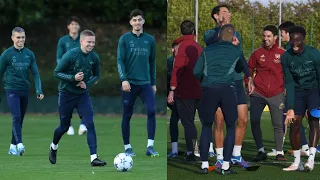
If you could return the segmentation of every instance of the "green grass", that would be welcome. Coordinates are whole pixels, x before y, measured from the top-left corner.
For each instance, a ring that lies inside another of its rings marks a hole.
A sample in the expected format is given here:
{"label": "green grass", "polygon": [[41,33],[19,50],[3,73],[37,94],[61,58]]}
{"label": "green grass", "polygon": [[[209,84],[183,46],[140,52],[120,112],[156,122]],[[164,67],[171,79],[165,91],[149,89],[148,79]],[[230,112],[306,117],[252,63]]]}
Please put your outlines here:
{"label": "green grass", "polygon": [[[133,158],[133,168],[128,172],[118,172],[113,166],[113,159],[119,153],[124,151],[124,148],[121,133],[121,117],[95,116],[95,122],[98,144],[98,153],[100,157],[108,163],[106,167],[90,167],[90,156],[88,146],[86,140],[86,136],[80,136],[76,135],[72,136],[64,135],[59,144],[59,148],[57,156],[57,164],[51,165],[48,159],[49,144],[51,143],[54,130],[59,124],[58,116],[49,115],[41,116],[37,116],[27,115],[23,125],[23,142],[27,151],[24,156],[13,156],[7,154],[9,148],[11,137],[12,121],[10,116],[3,114],[0,118],[0,147],[1,151],[0,156],[0,180],[8,180],[19,179],[24,180],[81,180],[120,179],[141,180],[146,179],[159,180],[163,180],[167,178],[166,169],[166,133],[165,135],[166,122],[165,118],[161,117],[157,118],[157,128],[155,140],[155,149],[160,153],[160,157],[152,158],[145,155],[147,143],[146,117],[134,117],[131,121],[131,144],[137,156]],[[76,115],[72,122],[76,131],[78,130],[79,120]]]}
{"label": "green grass", "polygon": [[[314,170],[310,173],[300,172],[284,172],[282,168],[290,165],[288,162],[293,162],[293,156],[285,155],[288,160],[287,163],[276,163],[275,157],[268,157],[268,160],[263,164],[258,164],[262,166],[255,172],[249,172],[239,167],[233,167],[238,173],[238,175],[234,175],[224,176],[212,172],[206,175],[202,175],[196,174],[200,168],[201,164],[193,163],[187,163],[183,162],[184,155],[182,153],[178,159],[172,160],[168,159],[168,163],[167,170],[168,180],[172,180],[181,179],[185,180],[204,179],[244,179],[249,180],[253,179],[264,180],[297,180],[316,179],[320,179],[320,165],[316,165]],[[261,125],[263,133],[263,140],[266,151],[270,152],[272,148],[275,148],[275,143],[273,139],[273,130],[269,113],[265,112],[262,118]],[[250,125],[250,121],[249,121],[242,149],[242,155],[244,159],[249,161],[253,159],[257,152],[256,148],[251,132]],[[184,132],[181,123],[179,123],[179,151],[185,151],[185,145]],[[171,150],[171,146],[170,139],[169,130],[167,130],[168,134],[167,138],[167,142],[168,152],[172,151]],[[289,141],[289,137],[287,134],[284,149],[285,150],[291,149]],[[196,125],[198,130],[198,136],[200,136],[201,130],[201,123],[198,121],[196,121]],[[209,161],[210,164],[214,164],[216,159],[214,158],[210,158]],[[318,153],[318,157],[316,157],[316,162],[319,163],[320,159]],[[307,158],[302,156],[302,161],[306,162]],[[167,122],[167,128],[169,125]]]}

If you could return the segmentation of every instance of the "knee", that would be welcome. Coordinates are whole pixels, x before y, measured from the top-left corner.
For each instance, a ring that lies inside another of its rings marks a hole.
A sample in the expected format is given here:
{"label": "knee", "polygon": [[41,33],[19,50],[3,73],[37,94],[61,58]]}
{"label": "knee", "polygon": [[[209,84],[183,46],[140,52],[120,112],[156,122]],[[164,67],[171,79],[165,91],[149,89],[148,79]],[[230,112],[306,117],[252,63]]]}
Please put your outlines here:
{"label": "knee", "polygon": [[91,129],[95,128],[94,127],[94,125],[93,120],[88,120],[90,121],[86,121],[86,126],[88,130]]}
{"label": "knee", "polygon": [[155,108],[153,107],[147,107],[147,115],[150,116],[155,116]]}
{"label": "knee", "polygon": [[13,118],[13,123],[20,123],[21,121],[21,116],[19,115],[14,115],[12,116]]}
{"label": "knee", "polygon": [[248,118],[246,117],[242,117],[240,115],[237,122],[238,126],[242,127],[246,127],[248,122]]}
{"label": "knee", "polygon": [[[223,116],[221,110],[220,112],[217,112],[215,116],[216,117],[215,119],[215,123],[214,121],[215,125],[215,130],[218,131],[223,131],[224,125],[224,121]],[[221,115],[220,113],[221,112]]]}
{"label": "knee", "polygon": [[70,126],[66,126],[60,125],[60,126],[61,129],[64,133],[68,131],[69,127]]}
{"label": "knee", "polygon": [[292,131],[297,132],[299,132],[301,128],[301,122],[299,122],[295,121],[292,125],[291,123],[290,129],[291,127]]}

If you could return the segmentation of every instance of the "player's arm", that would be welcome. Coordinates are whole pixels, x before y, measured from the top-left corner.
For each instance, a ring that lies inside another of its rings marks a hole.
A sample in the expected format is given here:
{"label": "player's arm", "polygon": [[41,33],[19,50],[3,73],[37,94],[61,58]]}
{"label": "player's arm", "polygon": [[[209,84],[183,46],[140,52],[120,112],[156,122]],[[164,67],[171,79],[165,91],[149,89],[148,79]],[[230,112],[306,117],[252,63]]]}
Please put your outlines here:
{"label": "player's arm", "polygon": [[156,85],[156,43],[154,39],[153,40],[151,44],[150,55],[149,57],[150,71],[151,85],[154,86]]}
{"label": "player's arm", "polygon": [[88,81],[87,83],[86,81],[87,87],[91,88],[90,87],[97,82],[100,78],[101,73],[100,68],[100,60],[98,55],[96,55],[96,60],[94,64],[92,72],[93,72],[93,75]]}
{"label": "player's arm", "polygon": [[[2,79],[4,74],[7,67],[8,62],[7,59],[6,55],[7,54],[3,53],[2,54],[0,57],[0,82],[2,82]],[[1,95],[0,97],[0,102],[1,100]],[[0,91],[1,93],[1,89]]]}
{"label": "player's arm", "polygon": [[204,75],[205,59],[205,51],[201,51],[203,52],[201,53],[198,60],[197,61],[193,70],[193,75],[198,79],[201,81],[202,81]]}
{"label": "player's arm", "polygon": [[245,58],[243,51],[241,51],[240,56],[240,62],[241,62],[243,67],[243,71],[246,77],[252,77],[252,74],[250,73],[247,61]]}
{"label": "player's arm", "polygon": [[63,45],[62,38],[60,38],[57,45],[56,59],[57,63],[60,61],[64,53],[65,53]]}
{"label": "player's arm", "polygon": [[245,81],[245,85],[247,86],[249,81],[249,77],[253,77],[253,75],[257,65],[257,61],[256,57],[255,52],[249,57],[248,64],[247,62],[248,66],[249,72],[251,76],[247,77],[246,75]]}
{"label": "player's arm", "polygon": [[204,34],[204,41],[206,45],[207,46],[211,44],[213,44],[219,41],[219,37],[218,33],[219,35],[218,31],[217,31],[214,29],[210,30],[207,30]]}
{"label": "player's arm", "polygon": [[286,109],[290,110],[293,110],[294,108],[294,80],[289,68],[289,64],[288,66],[286,55],[282,55],[281,59],[282,69],[283,67],[284,78],[286,93],[286,97],[288,108]]}
{"label": "player's arm", "polygon": [[33,76],[34,82],[35,83],[36,95],[39,96],[41,94],[43,94],[41,85],[41,81],[40,76],[36,62],[36,59],[34,53],[32,53],[31,56],[31,62],[30,69]]}
{"label": "player's arm", "polygon": [[320,51],[316,49],[315,48],[312,52],[312,55],[315,66],[316,71],[317,75],[317,79],[319,87],[320,89]]}
{"label": "player's arm", "polygon": [[117,54],[117,63],[118,71],[120,78],[121,82],[123,81],[127,81],[126,72],[124,63],[126,51],[124,36],[121,36],[118,43]]}
{"label": "player's arm", "polygon": [[235,67],[235,71],[238,73],[239,73],[243,72],[244,68],[243,62],[240,60],[240,57],[239,60],[238,59]]}
{"label": "player's arm", "polygon": [[64,80],[71,82],[75,82],[75,75],[71,74],[69,74],[65,73],[65,72],[71,64],[71,62],[70,64],[71,58],[68,52],[61,58],[61,59],[57,66],[56,67],[54,71],[54,76],[59,79]]}
{"label": "player's arm", "polygon": [[187,59],[185,52],[185,48],[181,46],[180,46],[178,51],[174,59],[173,67],[171,77],[170,86],[172,90],[176,89],[176,88],[178,85],[177,78],[178,80],[177,76],[178,70],[180,75],[181,73],[181,69],[185,66],[186,62],[186,57]]}

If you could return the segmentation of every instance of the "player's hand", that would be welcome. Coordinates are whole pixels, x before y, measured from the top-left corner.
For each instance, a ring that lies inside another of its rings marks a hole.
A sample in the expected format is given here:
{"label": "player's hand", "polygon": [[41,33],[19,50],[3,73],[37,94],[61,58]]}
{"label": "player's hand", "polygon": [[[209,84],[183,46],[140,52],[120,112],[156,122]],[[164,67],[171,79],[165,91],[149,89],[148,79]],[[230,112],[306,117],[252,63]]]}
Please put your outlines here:
{"label": "player's hand", "polygon": [[174,102],[174,91],[170,91],[168,97],[167,96],[167,101],[169,104],[173,104]]}
{"label": "player's hand", "polygon": [[247,78],[249,79],[248,84],[248,94],[250,95],[254,92],[255,88],[253,81],[253,78],[251,77]]}
{"label": "player's hand", "polygon": [[286,95],[286,89],[284,89],[283,94],[285,97]]}
{"label": "player's hand", "polygon": [[85,89],[86,89],[86,83],[84,81],[80,81],[76,86],[80,86],[80,88]]}
{"label": "player's hand", "polygon": [[296,119],[295,118],[295,114],[293,109],[289,109],[287,112],[286,114],[285,112],[286,117],[285,121],[285,125],[289,124],[290,122],[290,124],[294,122]]}
{"label": "player's hand", "polygon": [[82,72],[78,72],[75,76],[75,80],[78,81],[82,81],[84,77],[84,73]]}
{"label": "player's hand", "polygon": [[238,46],[240,43],[237,37],[235,35],[233,38],[232,44],[235,44],[233,45]]}
{"label": "player's hand", "polygon": [[41,94],[37,96],[37,99],[42,100],[44,98],[44,94]]}
{"label": "player's hand", "polygon": [[157,90],[157,89],[155,85],[152,86],[152,88],[155,95]]}
{"label": "player's hand", "polygon": [[127,81],[123,81],[122,84],[122,88],[124,92],[130,92],[131,91],[131,87],[129,82]]}

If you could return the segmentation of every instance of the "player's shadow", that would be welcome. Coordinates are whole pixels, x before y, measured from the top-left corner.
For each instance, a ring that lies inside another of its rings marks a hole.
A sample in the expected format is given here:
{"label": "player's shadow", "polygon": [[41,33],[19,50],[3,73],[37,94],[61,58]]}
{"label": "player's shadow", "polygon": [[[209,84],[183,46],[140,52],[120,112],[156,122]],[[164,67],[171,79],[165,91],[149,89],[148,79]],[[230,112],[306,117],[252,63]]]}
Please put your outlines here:
{"label": "player's shadow", "polygon": [[198,172],[195,168],[196,166],[199,170],[200,166],[201,165],[194,163],[187,163],[182,160],[182,162],[180,158],[176,158],[178,159],[168,159],[167,162],[167,168],[172,167],[184,170],[190,172],[199,174],[198,173]]}

